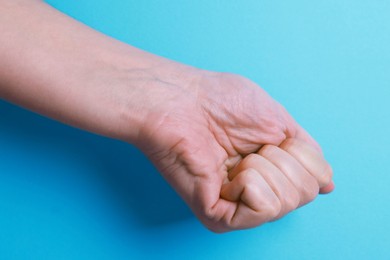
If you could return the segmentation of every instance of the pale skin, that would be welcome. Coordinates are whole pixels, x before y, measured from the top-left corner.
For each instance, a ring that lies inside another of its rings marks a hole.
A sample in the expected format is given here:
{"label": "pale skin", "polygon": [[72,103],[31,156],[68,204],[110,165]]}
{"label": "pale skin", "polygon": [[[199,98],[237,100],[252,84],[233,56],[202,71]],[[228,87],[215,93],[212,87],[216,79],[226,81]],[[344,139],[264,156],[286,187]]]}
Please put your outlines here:
{"label": "pale skin", "polygon": [[253,227],[275,220],[310,202],[320,193],[330,193],[334,187],[331,167],[325,159],[318,144],[303,128],[298,125],[285,109],[256,84],[248,79],[232,74],[206,71],[169,60],[143,51],[99,33],[67,16],[38,0],[0,0],[0,98],[73,126],[133,144],[143,151],[206,227],[215,232],[222,232]]}

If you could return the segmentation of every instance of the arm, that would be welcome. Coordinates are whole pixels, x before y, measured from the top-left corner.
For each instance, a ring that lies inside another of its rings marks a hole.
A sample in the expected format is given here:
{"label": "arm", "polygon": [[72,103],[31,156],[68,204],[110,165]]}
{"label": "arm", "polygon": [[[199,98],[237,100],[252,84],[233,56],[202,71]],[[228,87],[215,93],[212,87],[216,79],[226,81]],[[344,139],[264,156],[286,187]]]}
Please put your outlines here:
{"label": "arm", "polygon": [[218,232],[251,227],[276,219],[296,208],[310,202],[319,192],[326,193],[333,189],[332,172],[317,143],[294,120],[284,108],[253,82],[237,75],[205,71],[174,62],[145,52],[98,33],[37,0],[0,0],[0,91],[0,97],[14,103],[68,124],[96,133],[125,141],[138,146],[148,157],[207,227]]}
{"label": "arm", "polygon": [[[41,1],[33,0],[18,0],[12,1],[0,0],[0,97],[37,112],[71,125],[111,137],[133,141],[138,132],[138,127],[146,116],[140,104],[128,101],[141,96],[142,89],[147,80],[151,80],[165,74],[178,78],[173,69],[168,73],[163,72],[169,68],[175,66],[175,72],[181,70],[177,64],[150,54],[115,40],[95,31],[50,7]],[[145,80],[143,84],[139,84],[141,80]]]}

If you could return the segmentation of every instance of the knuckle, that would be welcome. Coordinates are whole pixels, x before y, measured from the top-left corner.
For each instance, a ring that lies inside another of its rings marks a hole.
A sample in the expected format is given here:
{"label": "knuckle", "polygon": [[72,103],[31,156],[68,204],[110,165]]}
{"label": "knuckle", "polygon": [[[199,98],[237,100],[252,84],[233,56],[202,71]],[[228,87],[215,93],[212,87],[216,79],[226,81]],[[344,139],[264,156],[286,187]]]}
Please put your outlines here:
{"label": "knuckle", "polygon": [[254,169],[250,168],[247,169],[243,171],[237,176],[237,180],[238,184],[246,187],[248,185],[252,183],[254,183],[254,181],[256,177],[256,172]]}
{"label": "knuckle", "polygon": [[313,180],[314,181],[307,182],[305,186],[304,184],[301,191],[302,197],[302,201],[306,203],[313,201],[317,196],[319,192],[319,185]]}
{"label": "knuckle", "polygon": [[211,209],[203,209],[201,213],[201,219],[205,226],[211,229],[213,229],[217,227],[217,222],[218,224],[219,219],[215,213],[215,211],[214,210],[210,208]]}
{"label": "knuckle", "polygon": [[252,195],[258,193],[259,189],[259,188],[252,180],[251,182],[249,178],[248,181],[243,184],[244,188],[247,193]]}
{"label": "knuckle", "polygon": [[248,155],[242,160],[241,165],[244,167],[242,168],[247,168],[254,164],[259,159],[259,155],[257,154],[252,153]]}
{"label": "knuckle", "polygon": [[299,206],[300,201],[300,197],[298,192],[294,190],[294,191],[289,194],[287,195],[289,196],[284,196],[283,200],[284,206],[286,211],[289,212],[295,209]]}
{"label": "knuckle", "polygon": [[276,218],[279,214],[281,212],[282,208],[281,202],[277,199],[275,199],[264,205],[263,210],[265,215],[267,219],[271,220]]}
{"label": "knuckle", "polygon": [[202,217],[203,215],[206,221],[207,219],[207,222],[214,222],[216,220],[216,216],[215,211],[213,208],[202,208],[201,211]]}

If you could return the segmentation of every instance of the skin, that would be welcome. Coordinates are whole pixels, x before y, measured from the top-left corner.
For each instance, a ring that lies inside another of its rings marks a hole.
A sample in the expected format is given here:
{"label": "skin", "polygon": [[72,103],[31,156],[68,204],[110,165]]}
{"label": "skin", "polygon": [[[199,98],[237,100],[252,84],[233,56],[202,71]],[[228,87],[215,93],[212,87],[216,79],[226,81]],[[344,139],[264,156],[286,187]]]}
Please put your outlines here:
{"label": "skin", "polygon": [[330,193],[334,188],[331,168],[322,155],[321,148],[305,130],[297,124],[285,109],[256,84],[248,79],[234,74],[207,71],[185,65],[148,53],[101,34],[61,13],[40,1],[30,0],[0,1],[0,97],[11,102],[70,125],[135,145],[143,151],[204,224],[212,231],[222,232],[253,227],[278,219],[291,211],[312,201],[318,193]]}

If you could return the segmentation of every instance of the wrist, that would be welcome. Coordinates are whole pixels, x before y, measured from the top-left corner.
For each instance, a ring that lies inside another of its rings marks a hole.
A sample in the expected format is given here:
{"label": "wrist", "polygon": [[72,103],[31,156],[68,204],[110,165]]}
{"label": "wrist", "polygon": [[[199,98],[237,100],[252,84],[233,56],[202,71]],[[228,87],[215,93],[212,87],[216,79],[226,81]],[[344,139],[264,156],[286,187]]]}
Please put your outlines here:
{"label": "wrist", "polygon": [[160,57],[128,46],[129,50],[120,56],[127,60],[115,61],[116,64],[114,73],[111,72],[111,82],[116,82],[116,86],[112,88],[116,101],[114,107],[116,114],[116,131],[112,136],[121,140],[137,145],[144,141],[145,132],[149,131],[148,127],[151,121],[159,120],[155,117],[161,118],[170,105],[179,95],[190,90],[193,91],[191,82],[200,76],[201,70]]}

